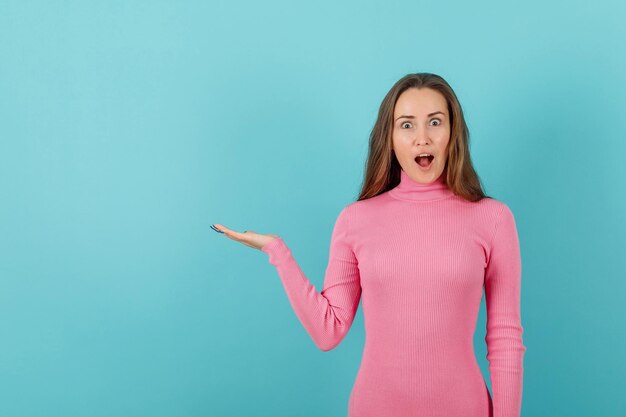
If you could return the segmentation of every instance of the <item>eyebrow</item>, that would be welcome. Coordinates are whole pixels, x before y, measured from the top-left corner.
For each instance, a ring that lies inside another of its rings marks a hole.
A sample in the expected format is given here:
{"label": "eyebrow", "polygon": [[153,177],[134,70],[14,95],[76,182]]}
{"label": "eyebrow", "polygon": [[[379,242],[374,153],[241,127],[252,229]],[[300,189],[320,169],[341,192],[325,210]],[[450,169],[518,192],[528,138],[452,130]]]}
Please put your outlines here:
{"label": "eyebrow", "polygon": [[[412,115],[403,115],[396,118],[396,121],[402,118],[410,118],[412,119],[416,117]],[[428,114],[427,117],[430,117],[436,114],[440,113],[444,115],[446,114],[441,111],[435,111],[435,112]]]}

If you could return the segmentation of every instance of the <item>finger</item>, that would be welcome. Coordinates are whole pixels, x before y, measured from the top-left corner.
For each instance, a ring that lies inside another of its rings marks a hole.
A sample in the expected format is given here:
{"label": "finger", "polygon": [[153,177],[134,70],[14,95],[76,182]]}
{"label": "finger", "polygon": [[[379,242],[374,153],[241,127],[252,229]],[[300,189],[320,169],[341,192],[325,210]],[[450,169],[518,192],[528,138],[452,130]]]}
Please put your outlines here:
{"label": "finger", "polygon": [[249,231],[239,232],[238,232],[220,224],[215,224],[211,226],[213,227],[212,228],[217,231],[223,233],[228,237],[239,241],[243,240],[245,237],[245,233]]}
{"label": "finger", "polygon": [[210,226],[215,230],[222,233],[229,234],[237,233],[236,231],[232,230],[225,226],[221,224],[214,224]]}
{"label": "finger", "polygon": [[213,224],[209,226],[215,231],[219,233],[224,233],[223,231],[218,228],[214,225]]}

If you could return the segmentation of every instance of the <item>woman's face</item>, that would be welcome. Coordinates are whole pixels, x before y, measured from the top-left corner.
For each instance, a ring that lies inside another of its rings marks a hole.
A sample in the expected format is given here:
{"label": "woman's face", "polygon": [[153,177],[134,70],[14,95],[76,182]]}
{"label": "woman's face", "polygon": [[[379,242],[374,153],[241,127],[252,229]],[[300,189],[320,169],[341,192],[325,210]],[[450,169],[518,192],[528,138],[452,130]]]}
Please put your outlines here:
{"label": "woman's face", "polygon": [[[409,88],[399,96],[394,109],[394,123],[392,135],[393,147],[396,156],[402,168],[410,178],[419,183],[429,183],[437,179],[443,172],[447,157],[447,147],[450,136],[450,125],[446,99],[441,93],[429,88]],[[420,166],[419,161],[428,162],[430,159],[417,157],[423,153],[428,153],[435,158],[425,167]]]}

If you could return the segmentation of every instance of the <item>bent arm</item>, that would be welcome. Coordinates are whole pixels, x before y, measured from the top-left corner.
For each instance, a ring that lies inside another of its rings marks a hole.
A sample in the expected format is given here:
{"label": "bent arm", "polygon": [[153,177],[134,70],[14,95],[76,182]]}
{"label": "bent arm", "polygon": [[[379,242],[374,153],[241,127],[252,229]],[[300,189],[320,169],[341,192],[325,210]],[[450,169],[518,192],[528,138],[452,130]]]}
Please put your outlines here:
{"label": "bent arm", "polygon": [[519,417],[521,413],[523,378],[523,361],[526,348],[522,341],[523,328],[521,324],[520,306],[521,280],[521,258],[519,240],[513,213],[506,205],[502,211],[495,232],[485,273],[485,287],[487,318],[486,344],[493,395],[494,417]]}
{"label": "bent arm", "polygon": [[279,237],[264,245],[261,250],[269,255],[269,262],[275,266],[291,304],[298,318],[318,348],[325,351],[335,348],[343,339],[350,328],[356,313],[361,293],[360,278],[357,260],[350,245],[348,229],[349,223],[349,214],[346,207],[341,212],[336,220],[331,239],[328,264],[326,270],[322,292],[318,292],[300,268],[283,239]]}

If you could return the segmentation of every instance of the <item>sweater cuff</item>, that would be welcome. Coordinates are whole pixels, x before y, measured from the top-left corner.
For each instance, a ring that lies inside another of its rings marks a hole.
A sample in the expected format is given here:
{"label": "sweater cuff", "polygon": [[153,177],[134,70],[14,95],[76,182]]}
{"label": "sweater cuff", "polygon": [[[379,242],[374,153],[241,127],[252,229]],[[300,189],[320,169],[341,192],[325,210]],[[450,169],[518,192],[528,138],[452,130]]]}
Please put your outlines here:
{"label": "sweater cuff", "polygon": [[261,251],[265,252],[269,257],[269,261],[271,265],[277,266],[284,261],[288,259],[292,256],[291,250],[287,246],[282,238],[279,237],[272,240],[261,247]]}

